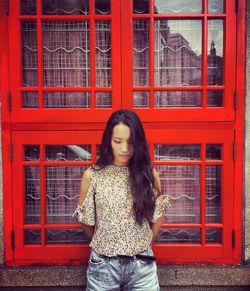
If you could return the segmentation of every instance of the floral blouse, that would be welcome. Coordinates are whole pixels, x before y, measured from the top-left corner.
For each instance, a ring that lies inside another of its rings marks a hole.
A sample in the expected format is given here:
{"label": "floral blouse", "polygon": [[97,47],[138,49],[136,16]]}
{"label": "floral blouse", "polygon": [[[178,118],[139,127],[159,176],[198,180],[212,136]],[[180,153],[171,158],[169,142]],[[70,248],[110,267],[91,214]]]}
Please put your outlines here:
{"label": "floral blouse", "polygon": [[[99,170],[95,170],[91,168],[91,175],[90,184],[84,201],[82,205],[78,205],[73,215],[79,222],[91,226],[95,226],[94,234],[91,241],[90,246],[98,253],[108,256],[125,255],[132,256],[143,251],[151,245],[152,237],[152,232],[149,223],[145,218],[141,226],[136,222],[133,210],[133,198],[128,184],[129,168],[125,166],[121,167],[113,165],[109,165]],[[157,219],[164,215],[166,205],[170,207],[167,197],[165,199],[157,198],[152,223],[156,222]]]}

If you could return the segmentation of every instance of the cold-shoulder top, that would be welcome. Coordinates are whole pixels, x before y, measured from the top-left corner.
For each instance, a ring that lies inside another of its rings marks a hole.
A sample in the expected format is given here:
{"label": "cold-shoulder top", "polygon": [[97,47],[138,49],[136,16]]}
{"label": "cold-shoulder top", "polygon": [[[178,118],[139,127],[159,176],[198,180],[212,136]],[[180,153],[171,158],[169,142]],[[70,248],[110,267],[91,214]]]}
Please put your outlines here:
{"label": "cold-shoulder top", "polygon": [[[84,201],[81,206],[78,204],[73,216],[81,223],[95,227],[93,236],[89,246],[98,253],[108,256],[125,255],[132,256],[141,252],[148,248],[151,244],[152,240],[152,233],[149,223],[145,218],[141,226],[136,222],[133,210],[133,199],[128,180],[129,174],[129,168],[125,166],[121,167],[113,165],[109,165],[101,169],[96,170],[90,167],[90,184]],[[167,199],[163,199],[157,198],[152,223],[156,222],[158,218],[164,215],[165,207],[169,204]]]}

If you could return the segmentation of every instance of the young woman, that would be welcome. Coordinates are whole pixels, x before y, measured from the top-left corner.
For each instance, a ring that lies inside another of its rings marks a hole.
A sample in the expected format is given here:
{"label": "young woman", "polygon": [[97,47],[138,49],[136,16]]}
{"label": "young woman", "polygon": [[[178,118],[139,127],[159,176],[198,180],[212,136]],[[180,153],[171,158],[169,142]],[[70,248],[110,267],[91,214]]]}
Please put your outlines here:
{"label": "young woman", "polygon": [[164,218],[164,209],[168,202],[162,197],[159,177],[156,171],[152,168],[145,133],[139,118],[134,112],[127,110],[118,110],[111,115],[108,121],[104,132],[100,149],[100,155],[96,164],[86,170],[83,175],[81,185],[79,203],[74,215],[83,226],[85,232],[91,239],[91,251],[87,273],[87,291],[115,290],[148,290],[152,291],[159,290],[156,265],[151,246],[152,242],[157,235]]}

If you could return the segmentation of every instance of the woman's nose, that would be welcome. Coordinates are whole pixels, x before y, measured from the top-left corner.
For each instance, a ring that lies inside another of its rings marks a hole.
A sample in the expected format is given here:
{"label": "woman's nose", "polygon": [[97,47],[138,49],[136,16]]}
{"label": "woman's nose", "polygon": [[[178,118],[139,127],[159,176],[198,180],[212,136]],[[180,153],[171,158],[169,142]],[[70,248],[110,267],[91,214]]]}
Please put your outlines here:
{"label": "woman's nose", "polygon": [[128,152],[128,145],[129,144],[126,143],[122,144],[122,152]]}

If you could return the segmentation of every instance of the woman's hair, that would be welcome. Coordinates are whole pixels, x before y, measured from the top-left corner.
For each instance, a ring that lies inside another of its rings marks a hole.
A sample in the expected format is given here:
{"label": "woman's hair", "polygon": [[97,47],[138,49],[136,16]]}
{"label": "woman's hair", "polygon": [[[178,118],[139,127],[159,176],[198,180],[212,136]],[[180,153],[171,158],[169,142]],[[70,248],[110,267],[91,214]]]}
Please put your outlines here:
{"label": "woman's hair", "polygon": [[133,155],[130,160],[128,165],[129,167],[129,181],[133,197],[133,207],[136,220],[138,224],[142,224],[144,218],[150,221],[152,219],[155,206],[155,193],[156,187],[147,143],[143,127],[137,114],[129,110],[117,110],[110,116],[103,134],[102,141],[100,148],[100,155],[96,164],[102,168],[113,163],[114,158],[111,143],[113,128],[120,123],[130,127],[130,135],[131,145],[133,149]]}

